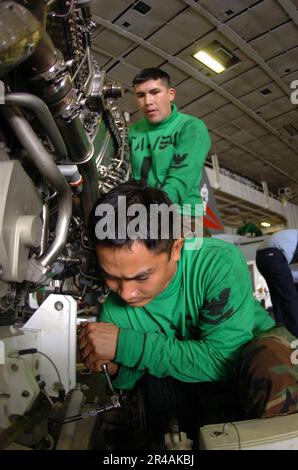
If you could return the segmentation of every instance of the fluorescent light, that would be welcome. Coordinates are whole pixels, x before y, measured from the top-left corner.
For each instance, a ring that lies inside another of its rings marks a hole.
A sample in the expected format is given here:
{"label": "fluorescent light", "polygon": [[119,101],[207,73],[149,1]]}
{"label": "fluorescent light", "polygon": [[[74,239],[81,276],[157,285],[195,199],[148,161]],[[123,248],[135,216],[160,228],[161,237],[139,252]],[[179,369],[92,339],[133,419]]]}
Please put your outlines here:
{"label": "fluorescent light", "polygon": [[225,67],[207,53],[201,50],[193,55],[193,57],[217,73],[222,73],[225,69]]}
{"label": "fluorescent light", "polygon": [[272,225],[270,223],[266,222],[261,222],[261,226],[265,227],[269,227]]}

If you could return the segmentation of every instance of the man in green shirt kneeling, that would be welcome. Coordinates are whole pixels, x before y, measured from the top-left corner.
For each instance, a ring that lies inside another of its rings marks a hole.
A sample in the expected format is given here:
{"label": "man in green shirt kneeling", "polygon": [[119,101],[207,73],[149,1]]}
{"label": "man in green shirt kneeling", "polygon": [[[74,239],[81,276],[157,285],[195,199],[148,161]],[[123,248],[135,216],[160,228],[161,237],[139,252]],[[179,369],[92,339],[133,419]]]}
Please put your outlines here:
{"label": "man in green shirt kneeling", "polygon": [[268,417],[297,411],[298,367],[292,363],[293,351],[289,343],[296,339],[283,328],[275,328],[275,322],[253,297],[249,272],[244,257],[237,247],[221,240],[206,238],[197,250],[184,250],[184,238],[176,234],[175,212],[164,210],[170,208],[172,202],[162,190],[144,186],[137,182],[129,182],[121,185],[101,197],[93,209],[90,219],[90,232],[95,246],[98,263],[105,282],[111,291],[102,308],[99,322],[84,324],[80,333],[79,344],[85,365],[93,371],[100,371],[102,364],[107,363],[115,388],[131,390],[143,376],[153,376],[164,381],[169,377],[181,383],[220,382],[234,378],[239,390],[244,418]]}

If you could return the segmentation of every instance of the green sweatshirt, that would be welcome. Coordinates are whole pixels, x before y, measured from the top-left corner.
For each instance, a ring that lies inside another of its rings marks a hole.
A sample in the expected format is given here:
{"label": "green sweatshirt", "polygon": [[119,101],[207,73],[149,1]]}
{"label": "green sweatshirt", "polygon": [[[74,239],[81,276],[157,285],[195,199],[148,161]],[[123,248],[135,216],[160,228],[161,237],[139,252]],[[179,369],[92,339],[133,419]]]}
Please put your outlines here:
{"label": "green sweatshirt", "polygon": [[[187,204],[191,205],[191,214],[195,215],[194,204],[201,204],[201,197],[199,191],[199,186],[202,175],[202,169],[211,144],[207,128],[202,121],[193,116],[178,112],[176,105],[172,105],[172,112],[168,118],[157,124],[151,123],[145,118],[130,126],[129,133],[129,141],[131,152],[132,175],[134,179],[146,181],[149,186],[162,189],[167,193],[171,201],[180,205]],[[188,212],[184,209],[183,213]]]}
{"label": "green sweatshirt", "polygon": [[242,346],[256,335],[273,327],[275,323],[260,305],[253,297],[249,272],[244,258],[238,247],[220,240],[205,238],[200,250],[182,250],[176,273],[169,285],[153,300],[143,307],[130,307],[112,292],[104,304],[100,320],[116,324],[120,329],[115,360],[120,365],[119,372],[114,382],[115,386],[124,389],[131,389],[145,372],[158,377],[171,376],[179,380],[187,382],[216,381],[223,380],[231,376],[236,359]]}

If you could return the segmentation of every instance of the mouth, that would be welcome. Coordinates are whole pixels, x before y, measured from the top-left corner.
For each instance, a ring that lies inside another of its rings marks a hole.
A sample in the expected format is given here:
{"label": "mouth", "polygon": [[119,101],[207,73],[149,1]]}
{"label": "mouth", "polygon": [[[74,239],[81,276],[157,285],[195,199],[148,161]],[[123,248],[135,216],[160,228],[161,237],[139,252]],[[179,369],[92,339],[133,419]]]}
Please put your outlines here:
{"label": "mouth", "polygon": [[158,110],[148,110],[147,109],[146,114],[150,116],[151,115],[155,114],[157,111]]}

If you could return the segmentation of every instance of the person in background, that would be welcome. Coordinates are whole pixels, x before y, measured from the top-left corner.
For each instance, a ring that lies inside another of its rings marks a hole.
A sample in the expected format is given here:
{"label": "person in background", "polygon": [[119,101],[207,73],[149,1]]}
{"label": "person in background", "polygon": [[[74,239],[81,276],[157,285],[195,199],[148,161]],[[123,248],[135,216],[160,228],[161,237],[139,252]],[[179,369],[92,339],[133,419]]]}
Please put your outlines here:
{"label": "person in background", "polygon": [[293,273],[290,265],[294,263],[298,262],[298,230],[283,230],[273,234],[265,240],[259,248],[256,255],[256,264],[258,269],[265,279],[269,289],[273,308],[276,322],[283,325],[294,335],[298,338],[298,294]]}
{"label": "person in background", "polygon": [[203,121],[193,116],[179,112],[174,102],[177,91],[172,87],[169,75],[164,71],[158,68],[146,68],[138,73],[133,80],[133,88],[139,109],[145,117],[129,127],[129,141],[131,153],[132,177],[136,180],[145,183],[154,188],[159,188],[165,191],[172,202],[177,204],[181,207],[181,211],[189,220],[187,228],[195,232],[195,217],[202,219],[203,209],[199,188],[202,176],[203,166],[211,145],[209,134],[206,126]]}

